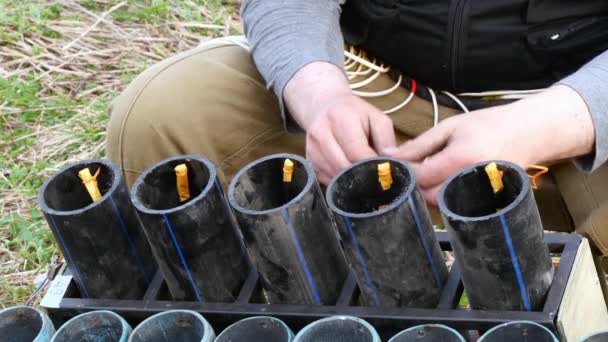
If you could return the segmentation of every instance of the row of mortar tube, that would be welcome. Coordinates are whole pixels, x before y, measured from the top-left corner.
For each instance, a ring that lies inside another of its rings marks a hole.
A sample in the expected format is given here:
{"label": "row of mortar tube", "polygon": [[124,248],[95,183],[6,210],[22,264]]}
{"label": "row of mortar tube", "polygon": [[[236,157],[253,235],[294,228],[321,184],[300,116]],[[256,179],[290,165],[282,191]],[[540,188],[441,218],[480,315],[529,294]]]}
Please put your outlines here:
{"label": "row of mortar tube", "polygon": [[[164,342],[168,341],[201,342],[259,341],[272,342],[380,342],[379,334],[367,321],[358,318],[347,316],[332,316],[311,323],[300,330],[297,335],[283,322],[277,318],[264,316],[252,317],[241,320],[228,327],[216,338],[214,329],[204,317],[197,312],[186,310],[172,310],[156,314],[144,320],[134,329],[120,316],[110,311],[93,311],[81,314],[69,320],[55,332],[54,326],[46,314],[32,307],[14,307],[0,311],[0,340],[16,342],[69,342],[73,341]],[[559,341],[548,329],[536,323],[523,321],[515,321],[499,325],[487,331],[478,341],[485,342],[519,341],[554,342]],[[452,328],[437,324],[429,324],[411,327],[390,338],[389,342],[433,342],[437,341],[450,342],[464,342],[465,338]],[[582,342],[605,341],[608,332],[601,332],[580,340]]]}
{"label": "row of mortar tube", "polygon": [[[233,302],[250,269],[248,251],[261,279],[267,301],[271,303],[334,305],[351,266],[361,290],[360,303],[367,306],[434,308],[438,302],[447,271],[425,204],[416,186],[415,175],[405,162],[389,158],[376,158],[354,164],[334,178],[328,187],[326,197],[334,219],[329,214],[310,163],[299,156],[280,154],[256,160],[241,170],[229,184],[228,199],[240,227],[234,221],[224,197],[213,163],[198,156],[182,156],[164,160],[147,169],[136,181],[131,191],[132,207],[123,181],[116,167],[105,161],[86,161],[70,166],[51,177],[43,186],[39,195],[40,205],[72,270],[76,282],[85,297],[133,299],[140,298],[154,270],[151,254],[155,257],[173,299],[224,302]],[[476,309],[531,310],[539,308],[551,282],[553,270],[547,247],[542,240],[542,228],[530,186],[523,170],[510,163],[498,163],[504,178],[505,189],[495,195],[481,164],[462,171],[447,181],[440,193],[440,206],[457,259],[463,270],[463,281],[472,307]],[[92,203],[76,174],[85,167],[102,170],[97,180],[102,198]],[[186,164],[190,199],[184,202],[176,184],[175,167]],[[388,186],[378,178],[378,164],[390,165],[392,180]],[[287,165],[291,171],[287,180],[283,170]],[[144,230],[152,250],[144,240]],[[247,246],[242,243],[240,231]]]}

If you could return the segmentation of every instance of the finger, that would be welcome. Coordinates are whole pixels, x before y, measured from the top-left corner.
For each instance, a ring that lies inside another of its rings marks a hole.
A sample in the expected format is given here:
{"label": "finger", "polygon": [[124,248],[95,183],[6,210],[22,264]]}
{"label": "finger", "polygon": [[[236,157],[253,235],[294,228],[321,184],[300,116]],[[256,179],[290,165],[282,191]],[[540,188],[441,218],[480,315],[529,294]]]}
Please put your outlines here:
{"label": "finger", "polygon": [[452,159],[454,153],[458,153],[448,146],[448,147],[429,157],[424,159],[422,162],[412,163],[412,166],[416,172],[417,182],[421,188],[428,189],[436,186],[440,184],[461,166],[455,164]]}
{"label": "finger", "polygon": [[329,167],[329,165],[325,159],[322,152],[320,148],[322,141],[327,139],[323,137],[330,135],[320,131],[315,131],[313,132],[308,132],[306,136],[306,159],[311,162],[317,176],[320,182],[322,174],[331,174]]}
{"label": "finger", "polygon": [[411,161],[420,161],[435,153],[445,147],[454,128],[454,125],[451,120],[447,120],[430,129],[418,137],[403,144],[396,149],[385,150],[386,153],[396,158]]}
{"label": "finger", "polygon": [[331,181],[332,178],[329,173],[328,173],[324,171],[320,171],[318,172],[317,173],[317,180],[318,180],[320,184],[327,186]]}
{"label": "finger", "polygon": [[307,136],[307,153],[311,155],[319,165],[321,167],[320,163],[323,163],[322,168],[331,177],[344,168],[348,167],[351,163],[338,143],[332,133],[330,129],[323,129],[323,130],[311,132]]}
{"label": "finger", "polygon": [[322,145],[323,156],[327,163],[332,177],[351,164],[345,153],[334,137],[330,138]]}
{"label": "finger", "polygon": [[307,151],[306,158],[311,161],[314,170],[318,181],[322,184],[327,185],[331,179],[331,172],[326,161],[320,153],[308,153]]}
{"label": "finger", "polygon": [[438,205],[438,197],[439,191],[441,187],[441,184],[428,189],[422,190],[422,195],[428,205],[431,205],[437,207]]}
{"label": "finger", "polygon": [[370,114],[370,129],[372,140],[372,145],[377,153],[382,153],[385,149],[390,148],[396,147],[396,141],[394,129],[392,120],[386,115],[382,113]]}
{"label": "finger", "polygon": [[337,142],[351,163],[359,161],[363,159],[370,158],[377,156],[377,153],[372,149],[368,140],[368,135],[364,129],[363,125],[369,123],[353,122],[344,124],[345,123],[337,123],[333,123],[333,131]]}

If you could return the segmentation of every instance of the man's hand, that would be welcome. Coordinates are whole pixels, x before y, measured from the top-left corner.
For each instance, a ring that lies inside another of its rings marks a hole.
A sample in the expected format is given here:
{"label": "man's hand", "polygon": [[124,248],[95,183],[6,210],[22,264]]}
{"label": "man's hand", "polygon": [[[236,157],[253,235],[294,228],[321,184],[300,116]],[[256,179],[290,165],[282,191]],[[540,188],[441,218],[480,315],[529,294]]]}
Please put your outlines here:
{"label": "man's hand", "polygon": [[452,174],[462,168],[478,162],[496,159],[511,161],[525,168],[527,165],[585,155],[593,151],[595,136],[592,120],[585,103],[575,91],[565,86],[555,86],[542,93],[511,104],[477,111],[456,116],[446,120],[415,139],[405,143],[397,149],[389,149],[384,151],[397,158],[404,159],[411,163],[416,172],[418,183],[428,203],[436,205],[438,190],[444,180]]}
{"label": "man's hand", "polygon": [[335,99],[319,113],[307,129],[306,142],[306,153],[307,159],[311,160],[321,183],[327,184],[334,175],[354,162],[379,155],[376,151],[381,151],[386,148],[394,147],[396,143],[391,119],[370,104],[354,95],[346,95]]}
{"label": "man's hand", "polygon": [[320,62],[307,65],[295,74],[285,88],[284,97],[293,119],[306,131],[306,157],[312,162],[320,182],[326,184],[341,170],[354,162],[367,158],[377,156],[378,152],[396,145],[393,125],[390,118],[373,106],[353,94],[341,70],[332,64]]}

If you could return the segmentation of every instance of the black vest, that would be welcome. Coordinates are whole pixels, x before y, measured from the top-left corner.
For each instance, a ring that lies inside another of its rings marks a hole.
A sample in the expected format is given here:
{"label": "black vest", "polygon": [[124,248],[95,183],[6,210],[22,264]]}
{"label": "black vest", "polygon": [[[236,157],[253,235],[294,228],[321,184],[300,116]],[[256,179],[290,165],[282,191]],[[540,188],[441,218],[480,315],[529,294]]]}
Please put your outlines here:
{"label": "black vest", "polygon": [[456,92],[504,89],[526,89],[546,87],[575,71],[594,57],[608,49],[608,0],[348,0],[342,9],[341,24],[346,42],[360,47],[391,66],[429,86]]}

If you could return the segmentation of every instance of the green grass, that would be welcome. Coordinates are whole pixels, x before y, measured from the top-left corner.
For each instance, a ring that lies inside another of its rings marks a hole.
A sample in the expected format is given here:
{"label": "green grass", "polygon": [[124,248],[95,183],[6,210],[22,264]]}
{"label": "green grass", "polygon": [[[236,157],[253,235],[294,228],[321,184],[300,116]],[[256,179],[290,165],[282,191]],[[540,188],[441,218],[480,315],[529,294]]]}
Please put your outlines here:
{"label": "green grass", "polygon": [[[194,47],[198,44],[195,38],[216,37],[240,32],[233,24],[239,5],[223,5],[221,0],[128,0],[126,5],[118,8],[105,18],[113,24],[98,23],[96,28],[104,32],[92,30],[86,35],[99,45],[98,49],[109,48],[125,49],[120,37],[107,38],[118,31],[138,37],[169,38],[164,42],[145,43],[113,63],[104,63],[114,55],[98,57],[93,61],[73,56],[83,50],[77,46],[63,51],[64,46],[72,43],[97,20],[87,12],[100,16],[122,1],[102,1],[88,0],[74,1],[76,5],[38,0],[0,0],[0,307],[23,304],[33,289],[32,281],[35,276],[45,271],[53,255],[59,253],[51,233],[36,203],[37,192],[46,178],[67,163],[84,158],[103,157],[108,104],[129,82],[148,66],[176,52]],[[65,61],[62,67],[88,76],[84,78],[72,73],[48,69],[48,65],[56,66]],[[185,42],[180,36],[181,29],[190,34],[190,40]],[[101,86],[104,88],[84,96],[80,95]],[[200,27],[196,23],[219,26],[210,28]],[[143,52],[149,47],[157,58]],[[116,84],[109,82],[103,76],[111,77]],[[195,23],[178,27],[174,24]]]}

